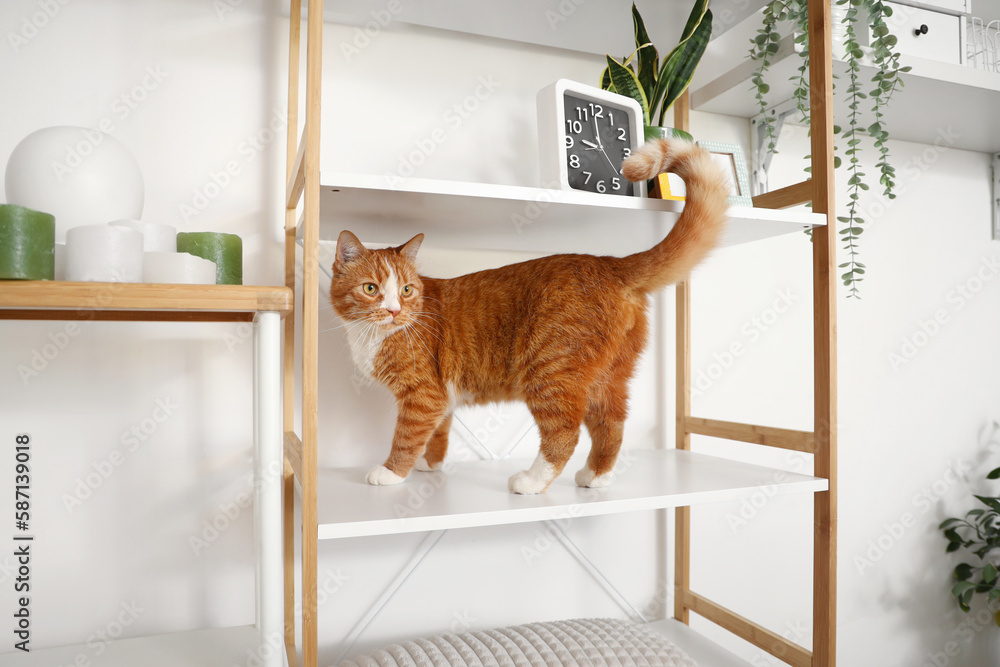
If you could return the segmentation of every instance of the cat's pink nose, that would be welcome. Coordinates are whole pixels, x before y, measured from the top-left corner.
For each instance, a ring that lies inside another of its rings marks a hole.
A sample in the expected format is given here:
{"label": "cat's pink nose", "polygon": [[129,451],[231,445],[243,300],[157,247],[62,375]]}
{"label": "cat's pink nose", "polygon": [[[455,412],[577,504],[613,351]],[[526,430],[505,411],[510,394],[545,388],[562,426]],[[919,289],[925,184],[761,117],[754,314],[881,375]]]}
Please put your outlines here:
{"label": "cat's pink nose", "polygon": [[394,320],[397,315],[398,315],[401,309],[394,309],[390,308],[388,310]]}

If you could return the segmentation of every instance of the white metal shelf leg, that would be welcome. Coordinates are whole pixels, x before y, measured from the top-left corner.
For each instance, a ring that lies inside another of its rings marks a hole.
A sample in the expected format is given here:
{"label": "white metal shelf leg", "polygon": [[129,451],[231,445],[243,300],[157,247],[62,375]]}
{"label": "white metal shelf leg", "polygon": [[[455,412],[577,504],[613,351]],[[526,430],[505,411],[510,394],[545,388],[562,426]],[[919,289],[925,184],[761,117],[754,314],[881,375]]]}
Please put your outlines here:
{"label": "white metal shelf leg", "polygon": [[281,667],[286,664],[283,643],[283,628],[284,620],[281,492],[283,467],[282,452],[281,343],[279,314],[275,312],[261,312],[255,317],[254,336],[254,448],[255,457],[254,508],[257,561],[256,582],[256,623],[262,641],[258,657],[261,667]]}

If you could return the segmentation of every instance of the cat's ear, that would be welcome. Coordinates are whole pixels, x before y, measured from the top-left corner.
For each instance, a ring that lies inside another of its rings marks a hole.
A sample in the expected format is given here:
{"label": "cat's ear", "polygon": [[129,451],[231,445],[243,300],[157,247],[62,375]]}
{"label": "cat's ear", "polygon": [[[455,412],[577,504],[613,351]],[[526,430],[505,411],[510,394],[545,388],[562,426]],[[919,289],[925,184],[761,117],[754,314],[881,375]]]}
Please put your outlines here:
{"label": "cat's ear", "polygon": [[364,253],[366,249],[356,236],[349,231],[346,230],[341,232],[338,238],[336,253],[336,262],[342,264],[351,262]]}
{"label": "cat's ear", "polygon": [[411,262],[415,262],[417,253],[421,245],[425,235],[421,233],[417,235],[397,249],[400,255]]}

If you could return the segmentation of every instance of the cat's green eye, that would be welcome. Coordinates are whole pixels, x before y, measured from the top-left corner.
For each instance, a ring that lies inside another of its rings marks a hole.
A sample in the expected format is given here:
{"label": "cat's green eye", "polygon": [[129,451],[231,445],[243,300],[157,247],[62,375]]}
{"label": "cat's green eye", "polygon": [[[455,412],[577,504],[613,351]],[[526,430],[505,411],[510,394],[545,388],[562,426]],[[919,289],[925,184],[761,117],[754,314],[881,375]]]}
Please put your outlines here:
{"label": "cat's green eye", "polygon": [[402,288],[402,295],[405,296],[410,296],[413,292],[413,286],[411,285],[407,285]]}
{"label": "cat's green eye", "polygon": [[363,285],[364,294],[370,295],[374,295],[378,293],[378,288],[375,284],[371,283],[367,283]]}

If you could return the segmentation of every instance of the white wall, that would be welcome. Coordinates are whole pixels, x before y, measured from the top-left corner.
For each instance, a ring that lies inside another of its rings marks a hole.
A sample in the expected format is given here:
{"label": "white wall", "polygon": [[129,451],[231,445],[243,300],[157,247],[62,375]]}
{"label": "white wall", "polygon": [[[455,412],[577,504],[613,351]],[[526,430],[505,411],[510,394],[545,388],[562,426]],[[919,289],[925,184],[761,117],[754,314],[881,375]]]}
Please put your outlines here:
{"label": "white wall", "polygon": [[[127,635],[251,622],[253,566],[248,509],[197,555],[189,541],[249,490],[250,345],[238,327],[85,323],[39,375],[22,380],[17,370],[64,328],[63,323],[2,323],[0,327],[0,440],[28,431],[34,440],[34,642],[39,646],[86,641],[133,601],[143,609]],[[971,632],[947,594],[950,561],[935,525],[969,506],[967,480],[998,464],[982,433],[996,412],[998,281],[985,280],[974,298],[958,302],[952,290],[974,283],[978,269],[997,252],[989,236],[989,156],[894,142],[901,196],[872,219],[862,241],[869,270],[860,301],[840,300],[841,455],[839,659],[843,665],[922,665],[950,649],[949,665],[979,665],[993,631]],[[116,119],[115,135],[136,153],[147,180],[146,218],[176,224],[181,230],[229,230],[245,237],[246,282],[280,283],[284,139],[268,133],[283,122],[286,24],[273,3],[246,0],[220,15],[221,3],[162,1],[68,3],[19,49],[0,47],[4,94],[0,157],[32,130],[54,124],[95,125],[155,66],[168,74],[126,118]],[[529,185],[536,184],[534,92],[559,76],[592,81],[600,58],[404,26],[393,26],[348,60],[341,46],[355,40],[354,26],[326,26],[323,169],[381,173],[397,169],[439,127],[447,137],[415,170],[415,176]],[[694,371],[716,376],[694,400],[695,414],[810,429],[811,384],[809,242],[803,234],[720,252],[696,276]],[[447,533],[361,639],[361,649],[417,634],[534,620],[623,614],[539,525]],[[776,498],[750,508],[739,505],[697,508],[694,587],[777,630],[807,642],[810,630],[810,504]],[[354,384],[344,342],[327,307],[321,314],[321,463],[369,467],[386,455],[394,413],[386,391]],[[342,638],[426,539],[419,535],[322,544],[319,559],[321,665],[334,662]],[[638,609],[655,617],[671,587],[654,559],[662,535],[655,515],[574,520],[567,530]],[[660,410],[651,389],[658,363],[652,350],[636,382],[630,444],[645,447],[672,418],[670,395]],[[466,414],[466,424],[498,449],[531,426],[520,407]],[[699,439],[698,448],[806,471],[812,463],[796,456]],[[205,209],[186,221],[181,211],[229,160],[239,160],[242,172]],[[125,461],[71,514],[62,500],[117,448]],[[692,127],[699,138],[745,143],[743,120],[695,113]],[[889,357],[940,309],[947,319],[908,362],[896,368]],[[788,128],[775,180],[796,178],[806,142],[800,129]],[[178,407],[134,452],[120,441],[129,428],[149,426],[158,398]],[[441,273],[509,258],[458,256],[437,248],[427,271]],[[3,3],[0,24],[15,32],[41,6],[28,1]],[[11,578],[0,569],[0,616],[12,609]],[[476,107],[458,124],[449,120],[455,103]],[[735,341],[747,351],[730,363],[721,354]],[[765,664],[758,650],[730,643],[755,664]],[[516,453],[529,457],[537,443],[531,432]],[[262,150],[246,151],[248,138],[260,135]],[[669,328],[672,297],[668,291],[663,321]],[[2,497],[0,516],[9,516],[10,498]],[[473,456],[459,445],[453,456]]]}

